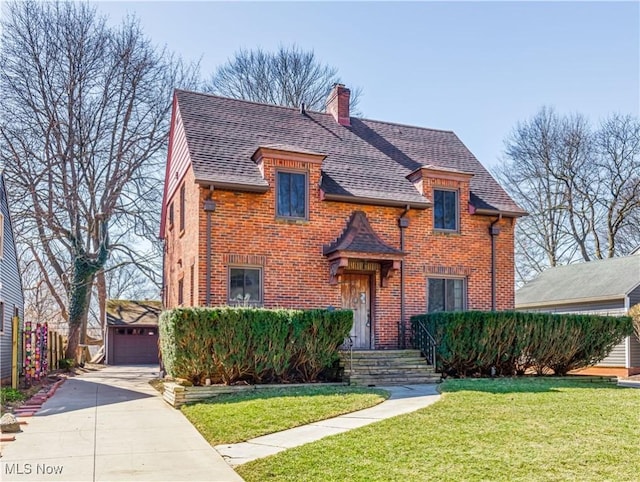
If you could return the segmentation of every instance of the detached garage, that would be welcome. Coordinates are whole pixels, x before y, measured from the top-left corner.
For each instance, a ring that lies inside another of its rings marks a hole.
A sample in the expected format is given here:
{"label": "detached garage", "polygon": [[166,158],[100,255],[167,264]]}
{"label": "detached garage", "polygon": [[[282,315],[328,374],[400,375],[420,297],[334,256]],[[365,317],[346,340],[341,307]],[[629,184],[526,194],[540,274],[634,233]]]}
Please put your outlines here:
{"label": "detached garage", "polygon": [[161,302],[155,301],[108,300],[106,310],[106,327],[107,331],[105,351],[106,355],[106,364],[113,365],[144,364],[158,364],[159,360],[158,353],[158,320],[161,310]]}

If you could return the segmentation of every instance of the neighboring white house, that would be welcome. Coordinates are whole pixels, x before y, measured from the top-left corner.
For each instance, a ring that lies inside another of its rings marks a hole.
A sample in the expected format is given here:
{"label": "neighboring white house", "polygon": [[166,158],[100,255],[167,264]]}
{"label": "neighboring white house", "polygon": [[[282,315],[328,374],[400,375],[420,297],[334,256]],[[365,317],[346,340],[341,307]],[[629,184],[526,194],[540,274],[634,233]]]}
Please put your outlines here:
{"label": "neighboring white house", "polygon": [[[640,248],[630,256],[600,260],[551,268],[545,271],[517,291],[515,297],[516,310],[563,313],[588,313],[608,315],[625,315],[632,306],[640,303]],[[635,335],[626,338],[612,350],[609,355],[594,367],[604,374],[621,375],[631,375],[640,373],[640,342]]]}

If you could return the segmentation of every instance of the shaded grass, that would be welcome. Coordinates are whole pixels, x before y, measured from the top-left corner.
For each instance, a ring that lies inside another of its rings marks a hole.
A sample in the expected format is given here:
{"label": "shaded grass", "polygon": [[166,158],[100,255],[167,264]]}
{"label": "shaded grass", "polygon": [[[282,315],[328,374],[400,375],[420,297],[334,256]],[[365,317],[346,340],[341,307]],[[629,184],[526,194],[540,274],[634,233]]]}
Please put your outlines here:
{"label": "shaded grass", "polygon": [[180,409],[211,445],[240,442],[263,435],[295,427],[373,406],[385,400],[388,396],[387,392],[377,389],[340,386],[319,386],[296,388],[263,389],[218,396],[208,401],[185,406]]}
{"label": "shaded grass", "polygon": [[443,384],[443,400],[427,408],[286,451],[276,455],[240,466],[237,470],[246,481],[316,481],[347,480],[351,481],[508,480],[546,481],[551,480],[639,480],[640,459],[637,455],[640,437],[640,390],[618,388],[610,384],[534,378],[489,380],[450,380]]}

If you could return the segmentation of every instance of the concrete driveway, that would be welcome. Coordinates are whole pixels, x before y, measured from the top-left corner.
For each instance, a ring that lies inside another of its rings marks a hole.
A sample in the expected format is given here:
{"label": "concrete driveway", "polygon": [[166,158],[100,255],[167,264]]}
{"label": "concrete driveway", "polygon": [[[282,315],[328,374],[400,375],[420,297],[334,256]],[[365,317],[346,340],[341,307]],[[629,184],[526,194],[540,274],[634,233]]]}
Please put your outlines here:
{"label": "concrete driveway", "polygon": [[179,411],[167,405],[147,382],[158,374],[158,366],[120,366],[109,367],[67,380],[28,423],[12,442],[1,443],[0,480],[7,481],[242,481]]}

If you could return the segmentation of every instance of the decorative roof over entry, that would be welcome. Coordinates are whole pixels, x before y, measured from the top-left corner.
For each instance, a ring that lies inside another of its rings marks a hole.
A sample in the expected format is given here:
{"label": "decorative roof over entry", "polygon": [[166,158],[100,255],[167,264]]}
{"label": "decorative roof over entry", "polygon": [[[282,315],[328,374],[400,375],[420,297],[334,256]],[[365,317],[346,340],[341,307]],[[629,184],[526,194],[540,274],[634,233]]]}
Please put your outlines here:
{"label": "decorative roof over entry", "polygon": [[354,211],[351,216],[343,233],[332,243],[324,247],[323,253],[326,257],[337,251],[345,251],[375,254],[392,254],[402,256],[402,252],[386,244],[375,232],[369,223],[364,212],[360,211]]}
{"label": "decorative roof over entry", "polygon": [[330,284],[336,284],[349,263],[349,259],[369,260],[380,264],[381,270],[381,286],[386,286],[389,280],[400,267],[400,262],[404,256],[403,252],[387,244],[378,236],[369,223],[364,212],[360,211],[354,211],[348,221],[346,227],[340,236],[332,243],[324,246],[323,253],[331,262],[331,271]]}

